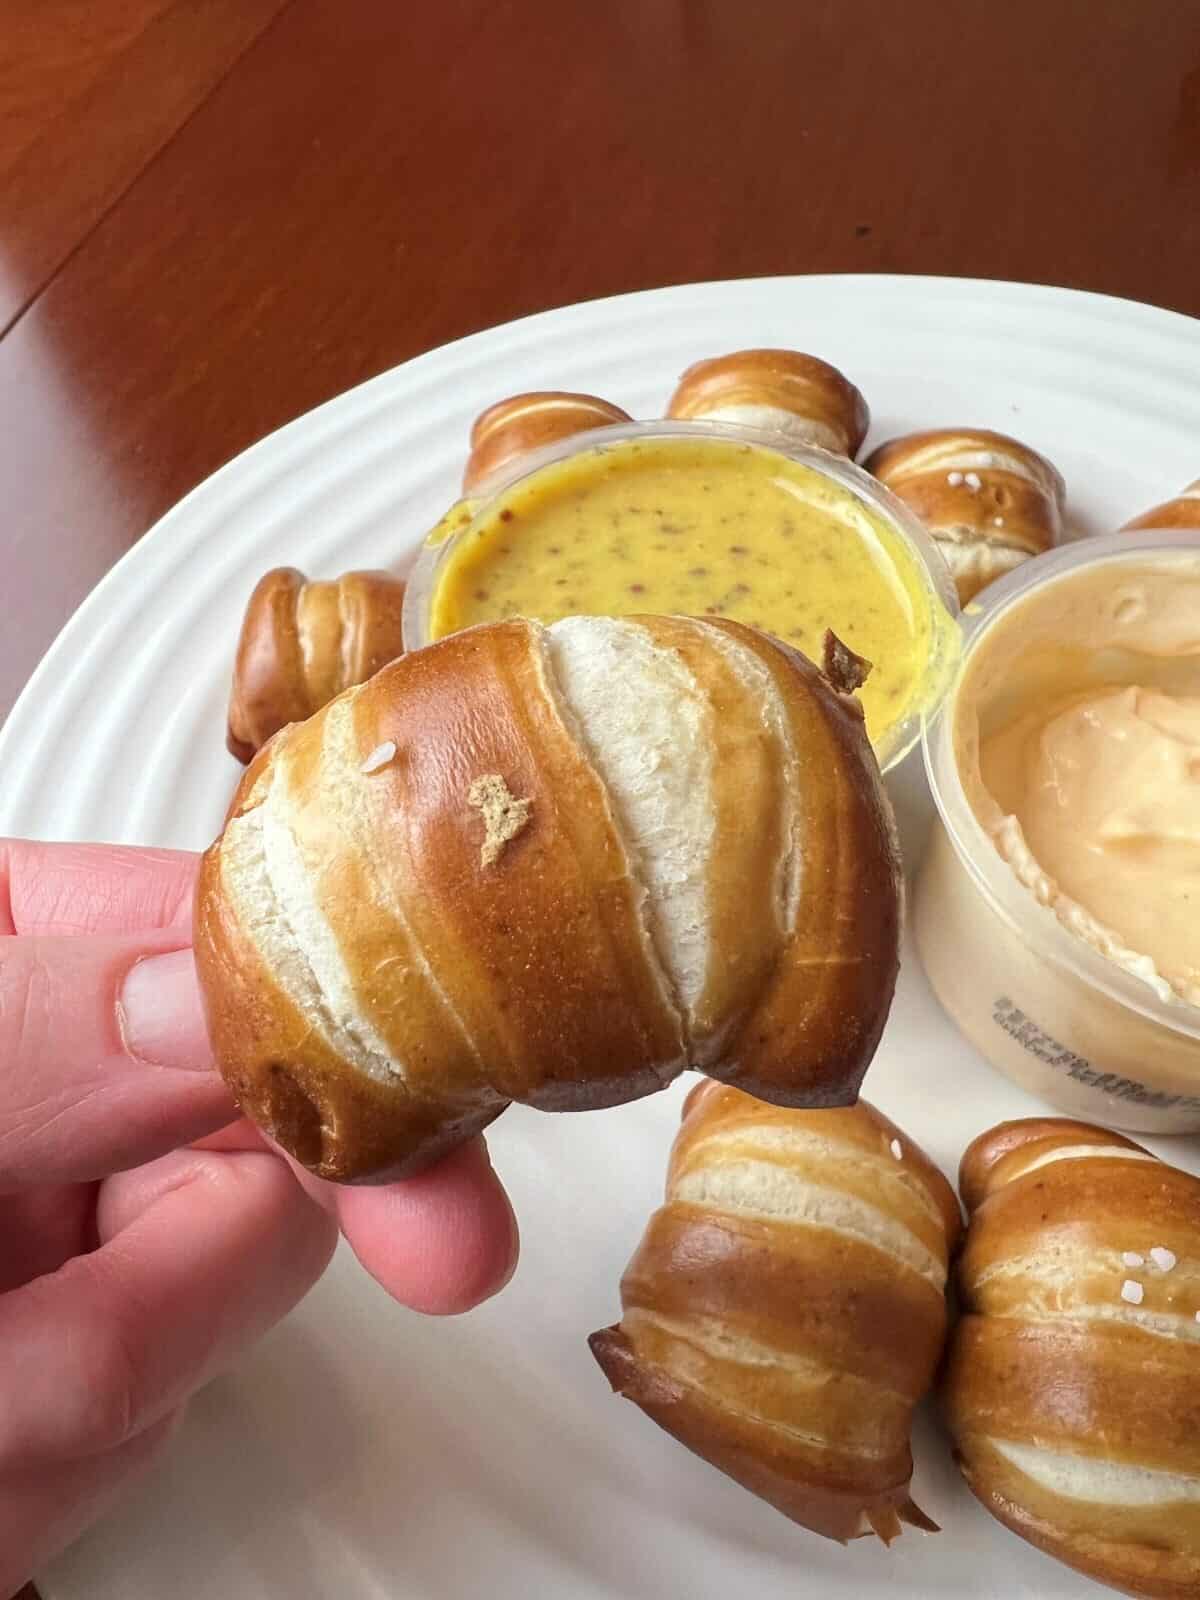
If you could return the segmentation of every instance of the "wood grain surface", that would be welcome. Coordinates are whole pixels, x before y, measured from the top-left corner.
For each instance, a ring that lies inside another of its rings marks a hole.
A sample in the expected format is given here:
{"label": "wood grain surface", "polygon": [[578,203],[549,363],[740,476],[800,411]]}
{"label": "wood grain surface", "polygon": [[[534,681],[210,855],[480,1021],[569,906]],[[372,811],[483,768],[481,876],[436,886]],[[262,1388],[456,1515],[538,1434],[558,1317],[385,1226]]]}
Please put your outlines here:
{"label": "wood grain surface", "polygon": [[[264,433],[359,380],[449,338],[535,309],[661,283],[765,273],[875,270],[1007,277],[1083,286],[1200,313],[1200,2],[1189,0],[906,0],[605,0],[450,0],[425,8],[375,0],[142,0],[146,27],[135,31],[136,0],[100,1],[89,24],[110,11],[122,44],[60,94],[71,112],[35,129],[17,160],[16,205],[0,211],[0,259],[18,300],[51,261],[58,269],[0,341],[0,493],[10,574],[23,598],[20,621],[0,645],[0,713],[69,611],[118,555],[195,482]],[[3,0],[27,12],[17,90],[34,71],[37,15],[78,7],[80,0]],[[64,168],[71,172],[65,209],[51,202]],[[166,61],[178,77],[168,95],[159,80]]]}
{"label": "wood grain surface", "polygon": [[[0,96],[0,216],[3,220],[3,272],[0,276],[0,332],[10,325],[98,221],[287,1],[277,0],[121,0],[111,7],[113,27],[106,30],[106,7],[73,0],[3,0],[18,10],[20,52],[13,74],[14,94]],[[57,26],[52,37],[41,12],[51,14]]]}
{"label": "wood grain surface", "polygon": [[[51,260],[58,270],[0,341],[0,487],[10,571],[24,600],[19,626],[0,648],[0,712],[68,612],[113,560],[183,493],[245,445],[320,401],[408,356],[480,327],[550,305],[671,282],[770,273],[880,270],[1007,277],[1083,286],[1200,313],[1200,4],[1189,0],[906,0],[605,0],[449,0],[426,8],[375,0],[142,0],[149,19],[18,158],[17,207],[3,210],[1,256],[18,298]],[[61,211],[32,186],[35,167],[52,177],[66,166],[74,199]],[[100,5],[127,36],[136,0]],[[169,95],[158,81],[164,59],[182,75]],[[69,214],[80,235],[68,252],[63,230]],[[28,9],[34,29],[39,0],[4,0]]]}
{"label": "wood grain surface", "polygon": [[182,493],[259,436],[360,380],[448,339],[520,314],[595,296],[689,280],[797,272],[919,272],[1021,279],[1085,287],[1200,314],[1200,0],[529,0],[440,0],[0,0],[0,420],[0,536],[9,605],[0,635],[0,716],[63,621],[95,581]]}

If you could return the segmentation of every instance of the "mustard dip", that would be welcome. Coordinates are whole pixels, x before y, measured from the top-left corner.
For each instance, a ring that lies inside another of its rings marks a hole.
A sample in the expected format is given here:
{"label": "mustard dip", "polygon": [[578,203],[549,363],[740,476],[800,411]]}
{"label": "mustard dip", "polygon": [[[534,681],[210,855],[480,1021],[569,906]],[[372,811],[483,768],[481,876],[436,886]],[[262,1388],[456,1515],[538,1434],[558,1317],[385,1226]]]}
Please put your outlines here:
{"label": "mustard dip", "polygon": [[725,616],[763,628],[820,662],[827,627],[875,667],[860,693],[872,742],[882,744],[890,729],[926,698],[931,660],[942,653],[941,631],[954,625],[935,597],[915,551],[881,513],[824,474],[767,448],[723,439],[660,437],[595,447],[540,468],[501,493],[445,554],[431,596],[429,636],[432,640],[478,623],[521,614],[548,623],[568,615],[660,613]]}

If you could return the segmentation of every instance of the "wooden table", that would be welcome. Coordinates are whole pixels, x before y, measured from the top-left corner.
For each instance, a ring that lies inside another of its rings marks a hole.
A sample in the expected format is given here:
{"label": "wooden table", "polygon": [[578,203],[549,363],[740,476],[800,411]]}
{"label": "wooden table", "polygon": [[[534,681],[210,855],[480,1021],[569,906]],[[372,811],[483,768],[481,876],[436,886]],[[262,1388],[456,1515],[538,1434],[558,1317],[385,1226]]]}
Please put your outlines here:
{"label": "wooden table", "polygon": [[0,506],[7,600],[0,638],[0,716],[69,612],[114,560],[182,494],[249,442],[344,388],[444,340],[541,307],[669,282],[755,274],[870,270],[995,276],[1084,286],[1200,314],[1200,0],[544,0],[442,0],[434,7],[384,0],[0,0],[0,122]]}
{"label": "wooden table", "polygon": [[0,715],[66,616],[113,561],[182,494],[245,445],[329,396],[427,348],[506,318],[569,301],[680,281],[790,272],[925,272],[1022,279],[1086,287],[1200,314],[1200,0],[558,0],[57,0],[0,0],[0,509],[6,602],[0,636]]}

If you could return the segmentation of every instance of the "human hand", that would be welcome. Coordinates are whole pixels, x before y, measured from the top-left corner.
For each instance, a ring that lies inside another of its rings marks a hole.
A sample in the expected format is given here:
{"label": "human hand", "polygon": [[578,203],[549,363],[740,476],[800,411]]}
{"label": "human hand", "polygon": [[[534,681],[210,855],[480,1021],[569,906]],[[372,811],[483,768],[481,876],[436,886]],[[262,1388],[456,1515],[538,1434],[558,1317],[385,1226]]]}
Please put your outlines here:
{"label": "human hand", "polygon": [[191,904],[197,857],[180,852],[0,841],[0,1596],[6,1595],[95,1518],[173,1432],[191,1393],[242,1354],[305,1295],[330,1259],[339,1226],[364,1267],[399,1301],[426,1312],[462,1311],[499,1289],[511,1273],[517,1249],[515,1219],[479,1139],[419,1177],[390,1187],[339,1189],[296,1170],[238,1115],[210,1059],[190,952]]}

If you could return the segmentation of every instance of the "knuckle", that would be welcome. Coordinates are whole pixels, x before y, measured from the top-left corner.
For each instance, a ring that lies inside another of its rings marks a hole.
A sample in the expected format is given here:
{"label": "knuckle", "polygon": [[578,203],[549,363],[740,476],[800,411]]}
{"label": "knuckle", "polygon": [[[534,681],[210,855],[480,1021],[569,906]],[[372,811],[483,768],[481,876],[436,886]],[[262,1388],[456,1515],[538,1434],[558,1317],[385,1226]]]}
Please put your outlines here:
{"label": "knuckle", "polygon": [[29,1167],[29,1155],[42,1125],[56,1114],[57,1108],[43,1069],[44,1046],[54,1002],[53,978],[38,953],[35,941],[0,938],[0,1193],[22,1177]]}
{"label": "knuckle", "polygon": [[78,1276],[80,1293],[72,1296],[76,1311],[59,1335],[57,1358],[60,1369],[57,1386],[55,1441],[62,1453],[75,1457],[100,1453],[120,1446],[139,1431],[146,1376],[146,1349],[137,1333],[138,1314],[136,1301],[108,1281],[106,1273],[95,1268],[101,1254],[74,1258],[58,1275]]}
{"label": "knuckle", "polygon": [[128,1441],[138,1430],[143,1368],[129,1318],[104,1294],[94,1295],[81,1282],[64,1303],[60,1290],[72,1279],[86,1276],[89,1257],[76,1258],[58,1272],[15,1291],[13,1326],[8,1329],[13,1366],[7,1374],[0,1364],[0,1477],[103,1453]]}
{"label": "knuckle", "polygon": [[80,1330],[71,1377],[71,1400],[64,1418],[64,1433],[70,1436],[73,1454],[92,1455],[119,1447],[137,1432],[140,1367],[124,1319],[119,1315],[94,1319],[89,1327]]}
{"label": "knuckle", "polygon": [[7,1062],[33,1054],[45,1033],[54,989],[52,975],[39,954],[37,941],[12,938],[0,942],[0,1053]]}

